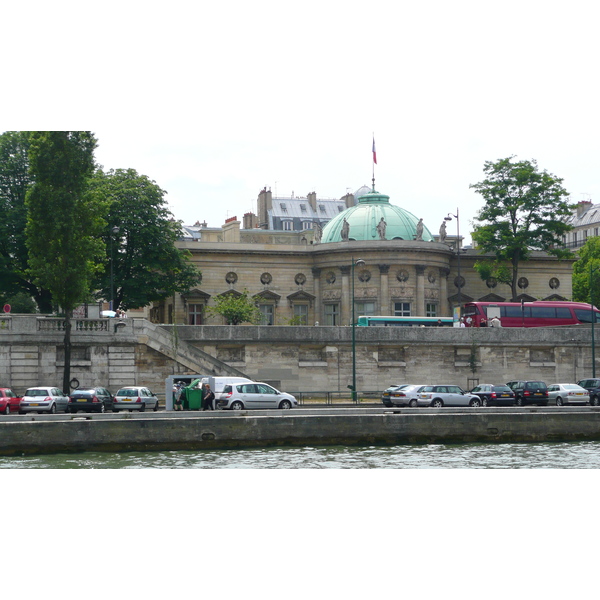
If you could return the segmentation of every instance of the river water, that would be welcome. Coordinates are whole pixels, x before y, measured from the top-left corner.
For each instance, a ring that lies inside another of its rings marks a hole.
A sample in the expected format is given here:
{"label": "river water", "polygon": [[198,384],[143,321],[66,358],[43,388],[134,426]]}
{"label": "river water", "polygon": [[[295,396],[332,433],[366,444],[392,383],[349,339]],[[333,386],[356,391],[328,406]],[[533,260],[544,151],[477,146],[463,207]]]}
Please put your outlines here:
{"label": "river water", "polygon": [[180,451],[61,454],[34,456],[0,457],[0,468],[7,469],[595,469],[600,468],[600,442],[571,442],[565,443],[505,444],[447,444],[348,447],[306,447],[228,450]]}

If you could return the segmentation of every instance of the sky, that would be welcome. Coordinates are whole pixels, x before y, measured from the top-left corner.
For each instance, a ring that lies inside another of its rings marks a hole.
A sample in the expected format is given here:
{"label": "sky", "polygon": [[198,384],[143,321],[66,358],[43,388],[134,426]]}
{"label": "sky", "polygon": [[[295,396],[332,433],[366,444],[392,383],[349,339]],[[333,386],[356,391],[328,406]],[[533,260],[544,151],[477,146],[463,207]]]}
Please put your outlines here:
{"label": "sky", "polygon": [[[445,215],[459,213],[460,234],[467,236],[483,199],[468,187],[484,179],[484,163],[515,155],[519,160],[537,160],[539,168],[560,177],[572,200],[600,200],[596,170],[598,164],[597,55],[593,2],[586,0],[564,2],[524,0],[495,3],[432,0],[426,3],[373,0],[369,2],[319,0],[290,4],[268,0],[208,2],[108,2],[89,6],[60,0],[54,3],[25,3],[2,8],[5,24],[27,22],[26,36],[20,27],[5,27],[0,42],[5,61],[0,131],[19,129],[82,129],[94,131],[99,143],[95,159],[105,168],[132,168],[156,181],[165,192],[171,213],[186,224],[204,221],[217,228],[227,219],[256,209],[257,194],[265,186],[279,196],[305,196],[314,190],[319,198],[338,198],[372,182],[372,137],[376,143],[375,187],[397,205],[423,218],[430,231],[436,234]],[[448,226],[449,235],[456,233],[455,221]]]}

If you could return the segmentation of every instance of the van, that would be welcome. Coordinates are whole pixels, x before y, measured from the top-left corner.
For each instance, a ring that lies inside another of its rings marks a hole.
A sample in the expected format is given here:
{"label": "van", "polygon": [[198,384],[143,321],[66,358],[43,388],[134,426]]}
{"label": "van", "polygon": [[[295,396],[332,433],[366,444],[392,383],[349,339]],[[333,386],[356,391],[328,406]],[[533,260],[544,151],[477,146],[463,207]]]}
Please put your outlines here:
{"label": "van", "polygon": [[215,395],[215,402],[220,399],[226,385],[229,385],[241,383],[252,383],[252,380],[244,377],[226,377],[203,377],[201,380],[201,384],[209,384]]}

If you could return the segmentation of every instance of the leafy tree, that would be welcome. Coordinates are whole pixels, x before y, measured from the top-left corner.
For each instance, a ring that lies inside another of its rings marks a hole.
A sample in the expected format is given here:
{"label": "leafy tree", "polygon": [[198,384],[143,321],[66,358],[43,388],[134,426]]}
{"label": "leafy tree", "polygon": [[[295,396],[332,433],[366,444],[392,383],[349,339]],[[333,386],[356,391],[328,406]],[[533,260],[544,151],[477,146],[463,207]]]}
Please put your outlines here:
{"label": "leafy tree", "polygon": [[600,303],[600,237],[590,237],[586,242],[579,250],[579,259],[574,263],[572,280],[573,294],[573,299],[577,301],[590,303],[592,299],[590,292],[590,278],[592,279],[594,303],[597,307]]}
{"label": "leafy tree", "polygon": [[4,298],[2,301],[3,305],[5,303],[10,304],[12,313],[31,314],[36,313],[36,304],[32,298],[25,292],[18,292],[12,296]]}
{"label": "leafy tree", "polygon": [[26,234],[30,271],[36,283],[50,290],[53,299],[64,311],[65,317],[63,390],[69,392],[71,347],[71,320],[73,309],[90,296],[90,286],[104,247],[100,234],[104,224],[102,214],[105,209],[97,194],[90,190],[89,181],[95,167],[93,154],[97,141],[91,132],[79,131],[49,131],[45,132],[31,132],[29,153],[30,171],[34,178],[34,185],[27,191],[26,204],[28,211]]}
{"label": "leafy tree", "polygon": [[560,247],[562,235],[572,228],[565,222],[565,218],[571,215],[572,207],[567,201],[568,194],[562,186],[563,180],[545,171],[539,172],[536,161],[513,161],[514,156],[494,162],[487,161],[484,166],[485,180],[470,186],[483,196],[485,204],[474,220],[480,224],[475,226],[472,236],[482,253],[494,253],[496,262],[477,261],[475,266],[483,280],[493,276],[499,281],[510,285],[513,300],[518,297],[517,281],[520,261],[528,260],[532,250],[540,250],[562,259],[572,256],[571,252]]}
{"label": "leafy tree", "polygon": [[29,172],[29,132],[8,131],[0,135],[0,295],[12,296],[21,290],[27,298],[34,297],[40,312],[49,313],[52,309],[51,293],[47,289],[35,285],[27,273],[28,265],[28,252],[25,239],[25,231],[27,216],[25,201],[27,190],[31,187],[33,180]]}
{"label": "leafy tree", "polygon": [[260,323],[261,315],[260,311],[254,302],[249,298],[249,293],[246,289],[243,293],[225,293],[215,298],[215,305],[207,308],[208,315],[219,315],[225,318],[228,325],[237,325],[246,322],[256,324]]}
{"label": "leafy tree", "polygon": [[[106,246],[105,269],[95,280],[98,298],[110,298],[114,294],[113,311],[120,307],[126,309],[143,307],[154,301],[160,301],[176,293],[185,293],[201,280],[201,274],[189,261],[189,254],[176,248],[175,243],[181,235],[181,224],[174,220],[164,198],[166,192],[146,176],[140,175],[133,169],[117,169],[104,173],[101,169],[96,172],[93,181],[93,188],[101,193],[109,203],[106,224],[102,236]],[[113,277],[113,286],[111,286],[111,262]]]}

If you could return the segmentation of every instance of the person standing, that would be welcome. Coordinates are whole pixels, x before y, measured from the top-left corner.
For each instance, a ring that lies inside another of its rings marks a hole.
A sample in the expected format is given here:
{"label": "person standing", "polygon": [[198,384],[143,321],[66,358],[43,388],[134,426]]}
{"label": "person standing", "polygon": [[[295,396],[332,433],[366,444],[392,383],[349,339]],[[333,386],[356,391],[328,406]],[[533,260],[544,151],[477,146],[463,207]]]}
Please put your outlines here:
{"label": "person standing", "polygon": [[213,403],[215,396],[208,383],[204,385],[203,393],[202,410],[214,410]]}
{"label": "person standing", "polygon": [[180,411],[184,409],[183,408],[181,398],[181,386],[179,383],[175,383],[173,387],[173,392],[174,408],[176,411]]}

